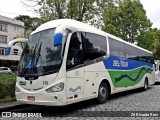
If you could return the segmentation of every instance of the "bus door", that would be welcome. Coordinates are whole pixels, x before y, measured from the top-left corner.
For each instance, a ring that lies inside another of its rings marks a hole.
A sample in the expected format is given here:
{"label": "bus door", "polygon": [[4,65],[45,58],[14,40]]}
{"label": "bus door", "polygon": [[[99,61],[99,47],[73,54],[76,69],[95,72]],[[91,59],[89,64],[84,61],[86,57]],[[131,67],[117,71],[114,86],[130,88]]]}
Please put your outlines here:
{"label": "bus door", "polygon": [[96,34],[87,32],[82,32],[81,35],[83,46],[83,57],[85,68],[84,86],[84,97],[87,98],[91,98],[96,96],[97,92],[97,83],[100,81],[101,71],[104,71],[102,67],[101,66],[101,62],[104,58],[102,57],[106,55],[107,47],[106,38],[107,37]]}
{"label": "bus door", "polygon": [[66,72],[67,78],[67,102],[70,103],[77,101],[81,99],[83,99],[84,95],[84,77],[84,72],[83,57],[82,44],[81,39],[78,32],[77,34],[76,32],[72,34],[70,40],[68,51],[67,59],[66,63],[66,67],[67,73]]}

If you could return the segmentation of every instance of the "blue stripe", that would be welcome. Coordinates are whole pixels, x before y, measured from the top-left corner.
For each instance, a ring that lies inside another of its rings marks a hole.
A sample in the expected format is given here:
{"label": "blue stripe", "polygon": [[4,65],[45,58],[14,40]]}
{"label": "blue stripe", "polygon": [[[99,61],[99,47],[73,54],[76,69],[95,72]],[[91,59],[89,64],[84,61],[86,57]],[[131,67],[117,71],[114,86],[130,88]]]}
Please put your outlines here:
{"label": "blue stripe", "polygon": [[150,63],[143,62],[129,59],[122,58],[111,56],[109,58],[103,61],[104,64],[106,69],[110,69],[121,70],[130,70],[143,66],[147,66],[151,68],[152,68],[152,64]]}

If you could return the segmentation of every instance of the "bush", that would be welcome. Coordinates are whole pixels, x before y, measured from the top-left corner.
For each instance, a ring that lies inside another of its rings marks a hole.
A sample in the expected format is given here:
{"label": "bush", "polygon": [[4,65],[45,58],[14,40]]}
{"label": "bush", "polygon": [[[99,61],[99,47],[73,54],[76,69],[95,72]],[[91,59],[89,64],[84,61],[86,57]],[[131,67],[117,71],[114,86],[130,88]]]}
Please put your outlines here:
{"label": "bush", "polygon": [[1,74],[0,77],[0,92],[1,90],[0,95],[0,99],[6,99],[7,97],[14,98],[15,98],[15,89],[16,79],[16,75],[12,74],[8,75],[10,74]]}
{"label": "bush", "polygon": [[16,72],[17,70],[17,66],[15,65],[13,65],[9,68],[13,71],[11,72]]}

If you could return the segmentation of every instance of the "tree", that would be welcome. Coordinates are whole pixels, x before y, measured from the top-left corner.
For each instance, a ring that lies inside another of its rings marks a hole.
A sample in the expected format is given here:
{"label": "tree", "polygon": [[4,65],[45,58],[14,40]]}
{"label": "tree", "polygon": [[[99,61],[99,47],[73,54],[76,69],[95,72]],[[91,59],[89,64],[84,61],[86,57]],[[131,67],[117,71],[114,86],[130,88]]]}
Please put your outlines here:
{"label": "tree", "polygon": [[160,31],[158,29],[154,28],[155,29],[151,28],[147,31],[143,31],[138,37],[138,42],[139,40],[138,46],[140,46],[153,52],[154,53],[155,53],[159,43],[160,37]]}
{"label": "tree", "polygon": [[[158,45],[160,45],[159,41],[160,39],[159,35],[157,34],[160,34],[159,30],[152,29],[151,26],[152,24],[146,15],[146,11],[144,10],[142,5],[139,0],[33,0],[35,1],[29,0],[21,0],[24,4],[31,8],[32,7],[35,11],[39,13],[41,17],[38,21],[37,23],[43,23],[51,20],[65,18],[73,19],[89,23],[105,31],[132,43],[136,41],[138,45],[149,50],[153,52],[157,58],[160,56],[158,51],[160,48]],[[35,26],[34,29],[36,28]]]}
{"label": "tree", "polygon": [[108,8],[105,10],[104,15],[104,20],[103,18],[104,23],[103,30],[104,30],[121,38],[127,41],[132,43],[136,41],[138,41],[138,37],[142,32],[147,31],[149,30],[152,24],[149,19],[147,19],[146,13],[142,5],[139,0],[126,0],[120,1],[120,0],[116,2],[116,5],[115,2],[113,2],[108,4]]}
{"label": "tree", "polygon": [[41,20],[42,23],[52,20],[56,19],[60,19],[65,18],[74,19],[80,21],[86,21],[94,17],[94,11],[95,13],[94,7],[95,9],[94,4],[97,1],[95,0],[35,0],[33,6],[29,4],[30,2],[30,0],[21,0],[26,6],[31,7],[35,7],[32,9],[38,13],[39,13],[42,19]]}
{"label": "tree", "polygon": [[31,18],[30,16],[24,15],[20,15],[14,18],[17,20],[21,20],[20,21],[24,22],[25,28],[25,30],[32,30],[32,31],[36,29],[41,23],[39,18],[35,17]]}

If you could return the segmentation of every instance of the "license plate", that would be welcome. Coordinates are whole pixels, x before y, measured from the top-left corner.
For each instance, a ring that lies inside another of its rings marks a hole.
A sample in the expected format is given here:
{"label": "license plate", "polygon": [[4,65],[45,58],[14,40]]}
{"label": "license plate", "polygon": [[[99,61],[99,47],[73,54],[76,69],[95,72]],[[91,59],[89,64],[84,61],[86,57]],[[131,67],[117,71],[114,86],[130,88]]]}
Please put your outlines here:
{"label": "license plate", "polygon": [[27,97],[29,101],[35,101],[35,96],[29,96]]}

